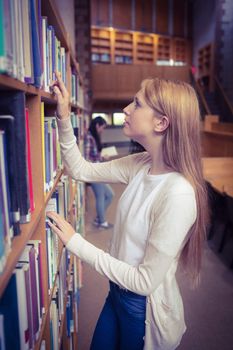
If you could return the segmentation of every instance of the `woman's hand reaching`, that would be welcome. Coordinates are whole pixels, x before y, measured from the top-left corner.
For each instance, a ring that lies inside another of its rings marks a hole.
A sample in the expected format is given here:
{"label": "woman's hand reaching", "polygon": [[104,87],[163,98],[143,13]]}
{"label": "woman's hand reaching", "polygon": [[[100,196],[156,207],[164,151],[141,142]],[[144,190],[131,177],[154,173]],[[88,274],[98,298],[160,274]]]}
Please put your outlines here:
{"label": "woman's hand reaching", "polygon": [[56,96],[58,104],[57,105],[57,115],[59,119],[65,119],[69,117],[70,111],[69,104],[70,106],[70,101],[69,94],[61,78],[61,74],[59,72],[55,72],[55,73],[57,80],[55,81],[51,84],[51,88]]}
{"label": "woman's hand reaching", "polygon": [[51,228],[59,237],[64,244],[65,246],[71,238],[75,233],[75,231],[71,225],[63,218],[58,214],[55,212],[47,212],[46,215],[49,219],[52,219],[52,223],[50,220],[48,223]]}

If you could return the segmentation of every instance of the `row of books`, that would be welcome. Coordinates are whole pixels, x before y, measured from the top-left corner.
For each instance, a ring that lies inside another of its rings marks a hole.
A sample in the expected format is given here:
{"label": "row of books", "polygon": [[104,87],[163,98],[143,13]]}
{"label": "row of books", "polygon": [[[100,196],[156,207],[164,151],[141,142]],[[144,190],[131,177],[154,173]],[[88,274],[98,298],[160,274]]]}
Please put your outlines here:
{"label": "row of books", "polygon": [[[57,235],[54,235],[46,219],[46,242],[47,256],[48,278],[48,290],[50,294],[53,287],[57,272],[58,261],[59,257],[59,241]],[[53,194],[48,203],[46,207],[46,211],[52,211],[56,212],[60,215],[66,219],[68,216],[69,205],[70,197],[70,193],[68,189],[69,185],[68,178],[67,176],[62,176],[62,178]],[[67,265],[68,267],[68,260]]]}
{"label": "row of books", "polygon": [[41,86],[42,69],[41,65],[40,52],[41,52],[40,48],[38,24],[36,0],[25,0],[21,1],[1,0],[0,3],[0,73],[6,73],[24,82],[30,83],[36,86]]}
{"label": "row of books", "polygon": [[8,254],[11,246],[11,241],[13,237],[20,234],[20,223],[26,223],[30,221],[31,213],[35,207],[33,193],[31,159],[29,118],[29,111],[25,106],[25,93],[16,91],[12,92],[6,91],[1,91],[0,106],[1,115],[0,116],[0,206],[1,210],[0,219],[0,272],[2,272]]}
{"label": "row of books", "polygon": [[51,83],[55,78],[54,71],[57,70],[61,72],[63,81],[66,83],[66,55],[65,48],[61,46],[61,42],[57,38],[54,27],[48,23],[48,18],[41,13],[41,0],[23,0],[19,1],[5,0],[0,0],[0,73],[5,73],[26,83],[35,85],[37,87],[43,87],[45,91],[49,91],[49,87]]}
{"label": "row of books", "polygon": [[80,233],[80,234],[84,235],[85,219],[85,209],[84,196],[85,188],[84,183],[80,182],[78,182],[76,183],[77,189],[76,194],[74,199],[73,201],[72,208],[74,220],[74,225],[75,231]]}
{"label": "row of books", "polygon": [[43,79],[43,86],[44,90],[49,92],[49,87],[54,79],[55,81],[55,76],[54,72],[57,71],[61,72],[62,79],[66,85],[67,80],[66,73],[66,57],[65,48],[61,46],[61,42],[58,39],[55,33],[55,30],[53,26],[48,24],[48,20],[47,17],[41,16],[39,12],[39,23],[41,23],[41,36],[42,40],[41,49],[42,60],[43,74],[44,74]]}
{"label": "row of books", "polygon": [[54,288],[51,302],[50,307],[50,331],[51,329],[50,336],[50,343],[52,344],[51,349],[59,349],[59,340],[61,336],[62,326],[62,322],[65,309],[65,301],[64,299],[66,295],[66,291],[68,287],[67,281],[69,266],[70,260],[70,256],[64,248],[63,250],[59,270],[56,280]]}
{"label": "row of books", "polygon": [[[13,237],[20,234],[20,224],[29,222],[31,218],[31,214],[35,208],[32,173],[31,154],[31,146],[29,122],[29,118],[30,110],[25,107],[25,96],[24,92],[17,91],[13,92],[2,91],[1,94],[0,104],[1,112],[6,114],[0,116],[0,210],[0,274],[3,270],[10,250]],[[50,191],[54,184],[54,180],[57,174],[58,170],[62,168],[62,164],[60,150],[60,145],[58,141],[58,132],[55,117],[44,117],[44,104],[41,103],[42,143],[42,149],[44,185],[45,192]],[[72,121],[75,134],[82,147],[82,142],[84,131],[84,124],[80,115],[72,113]],[[58,189],[62,186],[59,184]]]}
{"label": "row of books", "polygon": [[[80,113],[71,112],[70,116],[71,120],[71,123],[78,143],[80,148],[80,145],[83,140],[84,140],[84,136],[87,131],[89,122],[89,115],[86,113],[78,114]],[[82,152],[80,153],[84,154]],[[81,151],[83,150],[79,150]]]}
{"label": "row of books", "polygon": [[58,139],[58,134],[56,121],[56,117],[43,117],[44,120],[44,124],[42,132],[43,133],[42,138],[44,146],[43,149],[43,159],[44,165],[43,163],[44,175],[44,186],[45,192],[50,191],[53,186],[55,177],[56,177],[58,169],[62,169],[62,163],[60,149],[60,145]]}
{"label": "row of books", "polygon": [[[105,63],[110,63],[111,59],[110,58],[110,54],[104,53],[92,53],[92,62],[95,63],[100,63],[98,62]],[[132,64],[133,62],[132,56],[122,55],[116,55],[115,58],[115,63],[120,64]]]}
{"label": "row of books", "polygon": [[[44,288],[42,278],[42,263],[41,242],[36,240],[29,241],[22,254],[0,301],[0,347],[2,350],[6,349],[17,349],[22,350],[33,349],[39,338],[44,314],[45,313],[44,302]],[[71,260],[70,255],[67,250],[63,248],[60,262],[54,286],[49,308],[50,322],[50,334],[52,349],[59,349],[59,341],[61,336],[64,313],[66,310],[66,332],[69,338],[76,328],[77,324],[79,301],[79,294],[80,286],[77,280],[76,274],[78,269],[76,258],[72,264],[72,269],[69,268]]]}
{"label": "row of books", "polygon": [[110,63],[111,59],[110,58],[110,54],[104,53],[100,54],[102,53],[92,53],[92,62],[95,63],[101,62],[104,63]]}
{"label": "row of books", "polygon": [[15,268],[8,284],[0,301],[0,339],[1,349],[32,349],[39,337],[44,311],[44,301],[42,275],[42,263],[41,242],[37,240],[30,240],[27,244]]}
{"label": "row of books", "polygon": [[115,58],[115,63],[120,64],[132,64],[133,62],[133,58],[131,56],[121,55],[116,55]]}
{"label": "row of books", "polygon": [[[61,338],[64,326],[66,329],[66,334],[68,338],[69,344],[69,349],[74,349],[73,334],[78,332],[78,312],[80,296],[80,290],[79,286],[76,281],[77,262],[75,257],[71,269],[70,274],[68,274],[68,279],[67,294],[60,288],[60,284],[56,285],[50,307],[50,340],[51,348],[55,350],[59,350],[61,343]],[[64,320],[63,315],[65,310],[66,312],[66,324],[63,323]]]}
{"label": "row of books", "polygon": [[84,100],[84,92],[82,88],[79,76],[75,70],[73,70],[71,76],[71,87],[70,102],[74,104],[80,106],[78,107],[84,108],[85,103]]}

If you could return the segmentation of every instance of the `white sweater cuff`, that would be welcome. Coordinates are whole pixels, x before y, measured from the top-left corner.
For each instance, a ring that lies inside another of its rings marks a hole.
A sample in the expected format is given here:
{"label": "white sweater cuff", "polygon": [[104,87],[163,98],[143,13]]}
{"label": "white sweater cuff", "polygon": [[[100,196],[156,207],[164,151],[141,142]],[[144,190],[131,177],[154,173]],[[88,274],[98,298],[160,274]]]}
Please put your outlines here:
{"label": "white sweater cuff", "polygon": [[98,255],[101,251],[101,250],[90,243],[83,238],[79,233],[75,233],[71,238],[66,245],[66,248],[72,253],[77,256],[83,261],[89,264],[93,267],[95,266],[95,262]]}
{"label": "white sweater cuff", "polygon": [[75,137],[73,132],[73,128],[72,126],[70,116],[69,118],[63,119],[56,118],[59,132],[59,141],[62,143],[70,143]]}

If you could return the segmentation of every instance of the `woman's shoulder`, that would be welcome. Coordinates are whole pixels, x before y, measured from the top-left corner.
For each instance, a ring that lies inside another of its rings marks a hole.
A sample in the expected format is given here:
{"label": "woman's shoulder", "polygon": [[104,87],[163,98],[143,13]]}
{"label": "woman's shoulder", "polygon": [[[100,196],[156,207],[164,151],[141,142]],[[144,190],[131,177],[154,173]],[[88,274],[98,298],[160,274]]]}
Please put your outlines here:
{"label": "woman's shoulder", "polygon": [[151,160],[151,158],[148,152],[144,151],[144,152],[135,153],[129,156],[133,158],[135,163],[138,164],[143,165],[147,165]]}
{"label": "woman's shoulder", "polygon": [[134,169],[135,174],[140,170],[141,170],[146,167],[151,163],[151,158],[149,154],[145,151],[146,152],[135,153],[131,155],[127,156],[130,158],[130,163],[132,164],[132,168]]}
{"label": "woman's shoulder", "polygon": [[181,173],[175,172],[174,171],[168,178],[168,180],[166,186],[166,191],[168,194],[172,194],[176,195],[180,194],[193,195],[195,196],[195,192],[194,188],[188,179],[185,178]]}

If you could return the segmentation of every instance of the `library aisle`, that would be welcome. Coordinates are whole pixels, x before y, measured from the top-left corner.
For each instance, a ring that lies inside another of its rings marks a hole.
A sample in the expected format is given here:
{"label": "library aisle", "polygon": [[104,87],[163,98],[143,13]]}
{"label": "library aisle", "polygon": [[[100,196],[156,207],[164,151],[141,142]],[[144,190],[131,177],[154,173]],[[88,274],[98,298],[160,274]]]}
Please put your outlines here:
{"label": "library aisle", "polygon": [[[178,278],[184,302],[187,330],[182,340],[181,344],[177,350],[232,350],[233,338],[232,328],[233,322],[233,273],[219,258],[210,248],[206,246],[205,251],[203,265],[202,283],[198,290],[190,290],[187,285],[187,281],[180,271],[178,274]],[[79,321],[78,350],[89,350],[91,339],[97,319],[103,305],[106,296],[108,292],[108,280],[98,274],[84,263],[83,268],[83,287],[81,290],[79,313]],[[106,251],[112,234],[112,230],[101,230],[97,229],[91,225],[94,211],[94,198],[91,189],[88,187],[87,198],[86,229],[86,238],[92,243]],[[113,223],[117,202],[124,188],[124,185],[113,185],[115,196],[108,212],[107,219]]]}

